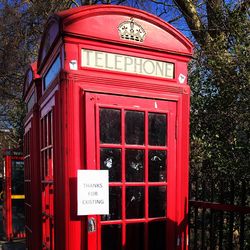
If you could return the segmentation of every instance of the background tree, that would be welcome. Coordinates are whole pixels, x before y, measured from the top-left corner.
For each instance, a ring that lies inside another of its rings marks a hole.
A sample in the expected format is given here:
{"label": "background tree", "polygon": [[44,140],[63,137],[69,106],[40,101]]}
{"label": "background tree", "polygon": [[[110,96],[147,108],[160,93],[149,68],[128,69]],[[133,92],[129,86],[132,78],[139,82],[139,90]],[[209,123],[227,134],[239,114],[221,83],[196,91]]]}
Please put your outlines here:
{"label": "background tree", "polygon": [[2,159],[2,148],[16,148],[22,150],[23,128],[23,121],[25,113],[25,109],[22,100],[24,77],[28,65],[37,58],[38,51],[40,40],[44,25],[49,15],[56,11],[70,7],[71,2],[67,1],[25,1],[15,0],[9,1],[5,0],[0,2],[0,159]]}
{"label": "background tree", "polygon": [[186,21],[195,40],[196,48],[196,52],[195,59],[190,66],[190,82],[192,90],[191,133],[191,160],[193,172],[204,174],[219,175],[228,175],[236,177],[250,176],[249,164],[250,134],[250,116],[249,109],[250,105],[249,96],[250,92],[249,53],[250,49],[249,30],[249,1],[236,2],[218,0],[206,1],[202,4],[197,1],[176,1]]}

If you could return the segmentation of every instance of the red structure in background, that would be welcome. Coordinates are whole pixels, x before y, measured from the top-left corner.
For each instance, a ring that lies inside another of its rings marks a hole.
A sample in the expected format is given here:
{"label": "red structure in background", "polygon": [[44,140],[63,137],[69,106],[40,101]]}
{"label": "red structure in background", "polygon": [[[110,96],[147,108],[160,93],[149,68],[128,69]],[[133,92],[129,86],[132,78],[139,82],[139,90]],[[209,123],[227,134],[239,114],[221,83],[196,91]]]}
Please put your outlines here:
{"label": "red structure in background", "polygon": [[37,64],[33,63],[29,68],[26,73],[24,89],[24,96],[27,108],[27,114],[25,118],[24,125],[25,129],[24,138],[24,152],[25,174],[24,183],[25,181],[25,215],[26,221],[25,225],[26,233],[26,245],[27,249],[42,249],[42,220],[43,222],[41,203],[41,191],[40,156],[39,152],[40,148],[40,143],[39,126],[40,122],[39,117],[39,106],[38,101],[41,96],[41,80],[37,72]]}
{"label": "red structure in background", "polygon": [[[188,178],[190,89],[187,83],[187,64],[192,55],[192,43],[169,24],[146,12],[126,7],[107,5],[98,5],[71,9],[53,15],[47,22],[40,47],[37,68],[33,64],[27,73],[24,96],[29,111],[25,120],[25,167],[27,231],[28,249],[85,250],[130,250],[135,249],[146,250],[187,249]],[[110,213],[106,215],[77,216],[77,173],[79,169],[109,171],[109,197]]]}
{"label": "red structure in background", "polygon": [[3,152],[4,159],[3,178],[3,226],[4,236],[7,241],[12,240],[16,238],[25,238],[25,231],[24,224],[25,226],[24,211],[24,165],[22,153],[14,150],[6,149]]}

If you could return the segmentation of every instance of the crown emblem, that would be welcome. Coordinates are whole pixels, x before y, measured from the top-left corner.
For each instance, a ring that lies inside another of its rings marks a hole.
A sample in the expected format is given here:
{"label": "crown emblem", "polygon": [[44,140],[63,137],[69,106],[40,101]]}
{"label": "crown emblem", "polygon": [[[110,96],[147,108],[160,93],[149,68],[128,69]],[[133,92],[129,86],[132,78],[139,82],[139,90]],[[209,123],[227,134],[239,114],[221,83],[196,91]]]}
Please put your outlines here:
{"label": "crown emblem", "polygon": [[120,38],[128,40],[138,41],[139,42],[143,42],[145,37],[146,33],[142,26],[135,22],[133,18],[129,18],[131,19],[128,21],[123,22],[119,25],[118,29],[120,37]]}

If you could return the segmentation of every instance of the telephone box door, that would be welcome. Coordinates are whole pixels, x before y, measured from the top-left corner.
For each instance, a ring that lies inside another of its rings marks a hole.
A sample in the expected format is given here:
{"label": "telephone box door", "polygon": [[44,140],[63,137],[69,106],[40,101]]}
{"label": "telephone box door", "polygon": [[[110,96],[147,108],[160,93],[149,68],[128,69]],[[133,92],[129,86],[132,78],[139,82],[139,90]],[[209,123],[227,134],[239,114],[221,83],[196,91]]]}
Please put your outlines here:
{"label": "telephone box door", "polygon": [[88,216],[88,240],[87,244],[89,250],[153,250],[175,249],[176,239],[175,233],[176,229],[176,143],[175,133],[176,121],[176,102],[153,99],[137,98],[123,96],[89,93],[85,93],[86,113],[86,141],[87,169],[109,170],[109,214],[105,215]]}

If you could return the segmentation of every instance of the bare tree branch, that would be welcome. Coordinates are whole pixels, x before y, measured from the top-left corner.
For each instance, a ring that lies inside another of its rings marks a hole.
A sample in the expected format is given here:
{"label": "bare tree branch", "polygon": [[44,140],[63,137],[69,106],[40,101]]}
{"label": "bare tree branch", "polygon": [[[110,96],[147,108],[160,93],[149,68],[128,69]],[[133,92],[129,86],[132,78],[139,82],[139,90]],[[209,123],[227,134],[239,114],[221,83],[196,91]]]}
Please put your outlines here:
{"label": "bare tree branch", "polygon": [[178,7],[179,9],[182,13],[193,35],[199,44],[203,47],[212,40],[211,36],[210,35],[205,28],[198,13],[195,5],[194,4],[192,0],[173,0]]}

